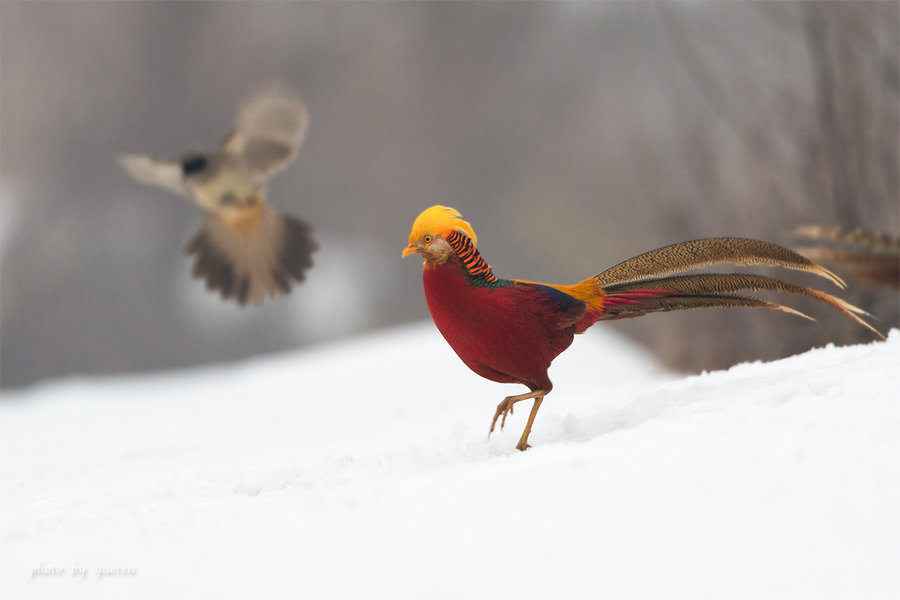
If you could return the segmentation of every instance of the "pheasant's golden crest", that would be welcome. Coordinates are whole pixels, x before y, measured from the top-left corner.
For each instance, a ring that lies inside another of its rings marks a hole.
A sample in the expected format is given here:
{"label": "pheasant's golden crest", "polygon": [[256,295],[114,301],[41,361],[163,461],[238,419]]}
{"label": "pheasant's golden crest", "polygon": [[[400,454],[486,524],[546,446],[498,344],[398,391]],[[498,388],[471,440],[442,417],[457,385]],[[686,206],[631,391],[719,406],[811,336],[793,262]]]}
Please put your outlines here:
{"label": "pheasant's golden crest", "polygon": [[413,223],[408,243],[413,244],[427,234],[440,235],[445,238],[454,231],[460,231],[470,238],[473,245],[477,245],[477,240],[472,226],[464,220],[458,211],[450,207],[435,205],[422,212]]}

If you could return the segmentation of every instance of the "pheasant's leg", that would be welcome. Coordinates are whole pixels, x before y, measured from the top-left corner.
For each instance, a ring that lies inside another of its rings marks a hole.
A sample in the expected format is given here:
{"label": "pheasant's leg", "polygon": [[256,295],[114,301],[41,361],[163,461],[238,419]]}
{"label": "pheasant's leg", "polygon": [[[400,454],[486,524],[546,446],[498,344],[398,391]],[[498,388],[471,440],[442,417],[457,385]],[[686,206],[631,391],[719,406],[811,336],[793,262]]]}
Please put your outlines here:
{"label": "pheasant's leg", "polygon": [[513,414],[513,407],[515,403],[524,400],[534,398],[545,393],[544,391],[535,391],[507,397],[497,406],[489,431],[489,438],[494,429],[497,420],[502,414],[501,427],[502,432],[507,414]]}
{"label": "pheasant's leg", "polygon": [[517,450],[524,451],[531,446],[527,442],[527,440],[529,435],[535,418],[544,396],[538,396],[534,399],[534,403],[525,428],[516,447]]}

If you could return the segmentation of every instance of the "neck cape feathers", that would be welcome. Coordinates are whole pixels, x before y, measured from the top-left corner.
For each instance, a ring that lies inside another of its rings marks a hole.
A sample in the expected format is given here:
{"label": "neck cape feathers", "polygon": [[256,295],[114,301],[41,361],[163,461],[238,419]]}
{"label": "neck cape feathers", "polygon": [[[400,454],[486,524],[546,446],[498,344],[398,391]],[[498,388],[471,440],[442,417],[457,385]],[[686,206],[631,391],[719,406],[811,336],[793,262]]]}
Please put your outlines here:
{"label": "neck cape feathers", "polygon": [[445,236],[445,239],[455,251],[460,261],[472,277],[490,283],[496,282],[498,279],[493,273],[489,265],[480,254],[471,239],[467,235],[456,230],[454,230]]}
{"label": "neck cape feathers", "polygon": [[468,273],[473,279],[490,284],[498,281],[497,277],[493,274],[490,267],[477,250],[477,238],[471,225],[463,219],[461,214],[454,208],[441,205],[435,205],[422,212],[414,222],[409,238],[410,245],[428,235],[440,235],[452,248]]}

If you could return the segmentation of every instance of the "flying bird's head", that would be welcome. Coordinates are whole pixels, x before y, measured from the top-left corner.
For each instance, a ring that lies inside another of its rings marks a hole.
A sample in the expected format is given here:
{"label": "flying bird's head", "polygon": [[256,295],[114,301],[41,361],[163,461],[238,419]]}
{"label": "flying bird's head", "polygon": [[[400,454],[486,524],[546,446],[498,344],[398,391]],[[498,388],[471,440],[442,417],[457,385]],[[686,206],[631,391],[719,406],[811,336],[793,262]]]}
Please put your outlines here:
{"label": "flying bird's head", "polygon": [[183,156],[180,162],[182,172],[185,177],[189,177],[194,176],[207,170],[209,166],[209,159],[203,153],[195,152],[190,152]]}
{"label": "flying bird's head", "polygon": [[403,257],[416,253],[425,259],[427,264],[444,264],[455,250],[446,239],[455,231],[468,237],[475,246],[476,236],[470,224],[462,218],[461,214],[456,210],[447,206],[436,205],[427,209],[418,216],[413,224],[409,238],[409,244],[402,252]]}

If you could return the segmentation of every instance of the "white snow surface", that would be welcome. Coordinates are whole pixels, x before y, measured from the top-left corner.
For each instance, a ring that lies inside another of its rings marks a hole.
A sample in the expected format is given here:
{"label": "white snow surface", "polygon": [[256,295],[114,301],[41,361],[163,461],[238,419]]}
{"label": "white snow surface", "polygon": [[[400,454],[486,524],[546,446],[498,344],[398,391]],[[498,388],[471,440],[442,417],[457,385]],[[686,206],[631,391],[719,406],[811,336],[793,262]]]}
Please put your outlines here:
{"label": "white snow surface", "polygon": [[900,579],[900,330],[883,342],[839,348],[831,346],[775,362],[742,364],[725,371],[687,377],[668,373],[643,351],[601,327],[578,338],[550,369],[555,388],[542,405],[527,453],[513,450],[531,404],[527,400],[489,441],[486,433],[497,402],[523,388],[484,381],[467,370],[429,323],[279,356],[188,372],[99,379],[68,379],[5,395],[0,407],[0,550],[0,593],[5,598],[536,598],[899,598]]}

